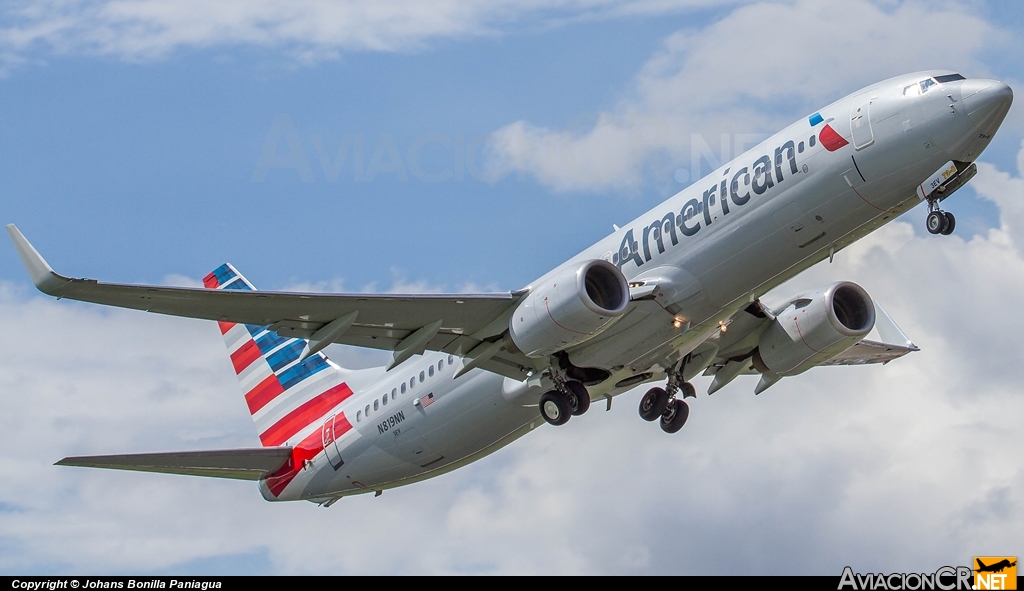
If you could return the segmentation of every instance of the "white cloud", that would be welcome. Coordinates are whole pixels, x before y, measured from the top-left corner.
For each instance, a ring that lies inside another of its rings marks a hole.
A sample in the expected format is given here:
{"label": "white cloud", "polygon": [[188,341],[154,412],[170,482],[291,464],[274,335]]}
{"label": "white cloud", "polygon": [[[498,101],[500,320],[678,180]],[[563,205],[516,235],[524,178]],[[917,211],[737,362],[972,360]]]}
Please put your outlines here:
{"label": "white cloud", "polygon": [[419,48],[432,41],[494,35],[526,22],[555,24],[560,21],[682,11],[712,4],[709,0],[653,0],[631,3],[620,0],[439,0],[428,3],[406,0],[392,2],[300,0],[221,0],[213,3],[200,0],[13,0],[0,9],[0,62],[9,68],[25,61],[27,55],[38,57],[52,53],[106,55],[136,62],[162,58],[177,50],[243,46],[282,50],[295,60],[310,62],[336,58],[343,51],[399,51]]}
{"label": "white cloud", "polygon": [[[978,165],[979,173],[974,184],[979,196],[995,203],[1002,213],[1001,218],[1001,230],[1012,237],[1014,244],[1020,248],[1024,247],[1024,199],[1020,199],[1024,192],[1024,181],[1019,177],[1013,177],[1008,173],[997,170],[993,165],[981,161]],[[1017,162],[1018,170],[1024,171],[1024,142],[1022,142],[1022,150],[1018,153]]]}
{"label": "white cloud", "polygon": [[788,293],[840,279],[856,280],[880,301],[922,350],[883,367],[821,368],[781,382],[760,396],[752,396],[754,378],[741,378],[719,393],[692,401],[690,423],[673,437],[636,417],[637,393],[621,396],[607,414],[600,405],[560,429],[545,427],[480,462],[441,477],[382,495],[347,498],[327,510],[305,503],[268,505],[251,484],[193,478],[53,467],[51,463],[64,455],[256,445],[256,440],[216,330],[210,324],[43,299],[5,282],[0,297],[7,338],[0,341],[0,532],[0,571],[140,572],[217,556],[266,555],[275,573],[812,573],[837,575],[847,563],[859,572],[926,571],[947,564],[965,564],[979,551],[1019,554],[1024,520],[1023,399],[1019,336],[1024,330],[1018,295],[1024,292],[1024,258],[1017,248],[1017,213],[1002,206],[1024,201],[1024,178],[985,166],[973,182],[983,195],[997,186],[1002,226],[967,240],[915,232],[924,212],[912,212],[779,289]]}
{"label": "white cloud", "polygon": [[[887,77],[923,69],[952,68],[976,77],[989,74],[977,56],[1010,43],[1008,33],[978,17],[969,7],[908,1],[885,7],[865,0],[846,1],[840,11],[832,4],[803,0],[791,3],[764,2],[738,8],[705,29],[684,29],[671,35],[637,75],[630,95],[612,110],[599,116],[592,128],[581,133],[541,127],[519,120],[493,133],[487,167],[493,179],[515,172],[533,175],[542,184],[557,191],[596,191],[634,189],[651,175],[669,178],[681,166],[691,181],[701,173],[693,164],[705,142],[714,154],[737,155],[746,149],[735,145],[736,135],[774,132],[797,117],[858,88]],[[907,43],[910,36],[955,29],[956,35],[942,35],[942,42]],[[725,147],[719,148],[722,133],[728,138]]]}

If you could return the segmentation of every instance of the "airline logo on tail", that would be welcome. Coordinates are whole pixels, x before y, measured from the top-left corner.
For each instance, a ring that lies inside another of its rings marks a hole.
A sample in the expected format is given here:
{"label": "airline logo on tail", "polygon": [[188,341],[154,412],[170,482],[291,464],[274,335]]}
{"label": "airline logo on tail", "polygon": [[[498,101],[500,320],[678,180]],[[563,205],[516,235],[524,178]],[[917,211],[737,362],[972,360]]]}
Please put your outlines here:
{"label": "airline logo on tail", "polygon": [[[324,421],[338,405],[354,393],[343,380],[337,367],[331,364],[323,354],[317,353],[299,362],[309,344],[303,339],[282,337],[267,326],[247,325],[219,322],[232,364],[243,391],[245,400],[264,447],[288,445],[294,448],[292,459],[276,473],[265,478],[268,488],[277,497],[309,461],[331,444],[337,451],[359,436],[342,412],[330,416],[330,426],[325,426]],[[211,289],[256,290],[231,264],[224,264],[203,278],[204,286]],[[325,429],[331,431],[328,438]]]}

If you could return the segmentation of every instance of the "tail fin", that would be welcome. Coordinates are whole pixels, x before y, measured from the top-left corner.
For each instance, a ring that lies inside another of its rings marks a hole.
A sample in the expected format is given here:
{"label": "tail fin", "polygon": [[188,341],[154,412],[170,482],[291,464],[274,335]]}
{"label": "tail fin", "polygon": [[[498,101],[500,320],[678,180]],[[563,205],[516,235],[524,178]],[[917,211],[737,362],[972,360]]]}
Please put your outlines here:
{"label": "tail fin", "polygon": [[[282,337],[268,327],[219,322],[229,354],[263,447],[289,446],[295,449],[293,460],[267,481],[276,497],[306,460],[315,457],[330,443],[336,450],[343,439],[358,436],[342,412],[330,413],[353,393],[344,380],[344,372],[321,353],[316,353],[299,362],[309,343],[303,339]],[[205,287],[215,289],[256,290],[231,264],[225,263],[202,279]]]}

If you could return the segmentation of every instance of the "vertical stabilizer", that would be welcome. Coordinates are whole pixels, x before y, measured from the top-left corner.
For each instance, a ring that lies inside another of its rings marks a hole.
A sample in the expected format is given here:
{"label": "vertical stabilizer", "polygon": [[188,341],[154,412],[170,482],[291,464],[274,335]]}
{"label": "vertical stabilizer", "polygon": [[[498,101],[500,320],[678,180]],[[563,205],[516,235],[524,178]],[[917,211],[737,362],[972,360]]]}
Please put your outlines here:
{"label": "vertical stabilizer", "polygon": [[[268,487],[276,497],[292,479],[305,461],[318,455],[328,443],[337,448],[358,436],[345,416],[337,407],[354,393],[344,380],[344,371],[319,352],[303,357],[310,347],[305,339],[282,337],[265,326],[219,322],[233,367],[240,383],[245,399],[263,447],[290,446],[294,448],[293,459],[280,470],[266,479]],[[256,290],[232,265],[225,263],[202,279],[205,287],[213,289]],[[325,421],[331,425],[325,429]]]}

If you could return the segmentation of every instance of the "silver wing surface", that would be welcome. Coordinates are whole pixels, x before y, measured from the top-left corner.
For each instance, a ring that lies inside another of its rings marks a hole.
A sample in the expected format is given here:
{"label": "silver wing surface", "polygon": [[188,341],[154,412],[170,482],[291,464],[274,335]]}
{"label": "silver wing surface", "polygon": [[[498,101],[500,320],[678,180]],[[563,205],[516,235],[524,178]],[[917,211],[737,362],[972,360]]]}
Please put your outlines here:
{"label": "silver wing surface", "polygon": [[226,322],[266,326],[283,336],[310,339],[315,347],[319,336],[340,344],[394,351],[391,367],[426,349],[471,356],[486,349],[488,357],[474,366],[522,380],[534,366],[524,355],[495,350],[493,343],[507,329],[509,319],[522,294],[509,292],[489,294],[329,294],[228,290],[117,284],[90,279],[65,277],[55,272],[14,225],[9,224],[7,230],[36,287],[50,296],[169,315]]}
{"label": "silver wing surface", "polygon": [[863,340],[827,361],[820,364],[822,366],[849,365],[884,364],[912,352],[920,350],[916,347],[911,347],[868,340]]}
{"label": "silver wing surface", "polygon": [[859,365],[880,363],[884,364],[910,353],[920,350],[898,326],[877,301],[873,301],[876,314],[874,333],[867,336],[877,336],[876,340],[865,339],[820,365]]}
{"label": "silver wing surface", "polygon": [[201,451],[69,457],[55,463],[55,465],[114,469],[247,480],[256,480],[281,468],[291,456],[292,447],[283,446],[262,448]]}
{"label": "silver wing surface", "polygon": [[[752,354],[759,345],[761,332],[774,320],[774,313],[763,306],[758,301],[732,316],[727,332],[720,335],[715,343],[708,343],[708,348],[715,352],[715,357],[704,371],[704,376],[727,375],[718,385],[712,384],[712,392],[723,386],[737,375],[754,375],[759,373],[753,366]],[[817,366],[884,364],[919,349],[895,323],[878,302],[873,300],[876,316],[874,330],[867,337]]]}

